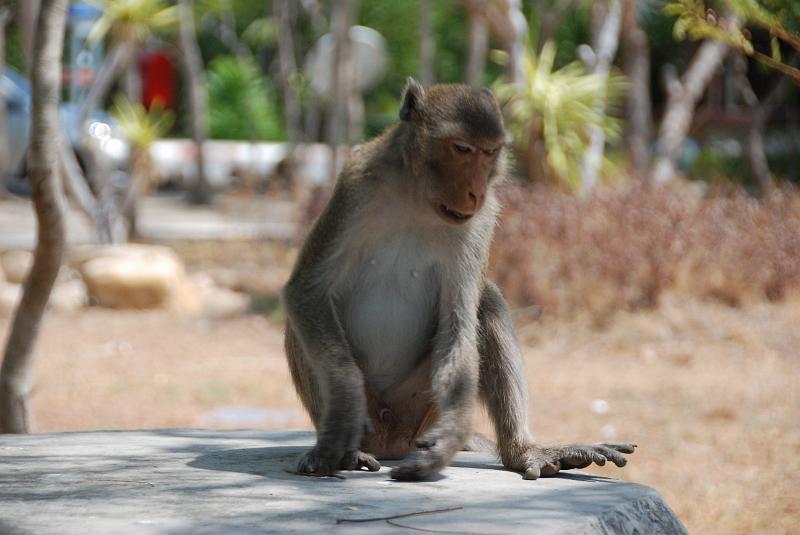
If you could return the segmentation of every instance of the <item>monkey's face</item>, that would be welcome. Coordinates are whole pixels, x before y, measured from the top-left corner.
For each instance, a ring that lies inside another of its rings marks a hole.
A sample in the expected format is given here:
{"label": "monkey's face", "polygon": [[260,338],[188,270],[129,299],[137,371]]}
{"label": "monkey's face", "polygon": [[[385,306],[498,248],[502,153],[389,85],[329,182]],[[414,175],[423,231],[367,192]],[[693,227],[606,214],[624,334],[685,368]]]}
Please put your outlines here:
{"label": "monkey's face", "polygon": [[422,186],[424,200],[444,222],[453,225],[461,225],[468,221],[481,210],[485,203],[493,177],[498,174],[499,161],[505,140],[505,131],[498,103],[490,91],[461,85],[434,85],[423,89],[414,79],[409,79],[399,117],[414,130],[414,142],[410,148],[409,159],[424,161],[424,170],[415,172],[418,186]]}
{"label": "monkey's face", "polygon": [[432,177],[433,182],[430,201],[433,208],[445,222],[456,225],[463,224],[480,211],[484,204],[489,183],[494,173],[495,165],[502,146],[501,142],[490,143],[464,139],[466,135],[461,137],[449,137],[439,140],[439,163]]}

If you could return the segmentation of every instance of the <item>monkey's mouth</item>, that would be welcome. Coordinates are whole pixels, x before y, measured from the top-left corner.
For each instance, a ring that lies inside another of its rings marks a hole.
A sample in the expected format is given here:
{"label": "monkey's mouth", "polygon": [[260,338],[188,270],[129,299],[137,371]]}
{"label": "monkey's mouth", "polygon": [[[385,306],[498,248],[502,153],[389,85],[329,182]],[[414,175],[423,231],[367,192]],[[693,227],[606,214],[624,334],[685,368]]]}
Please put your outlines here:
{"label": "monkey's mouth", "polygon": [[445,221],[455,224],[461,224],[465,222],[471,218],[473,214],[465,214],[452,209],[443,204],[438,204],[438,211]]}

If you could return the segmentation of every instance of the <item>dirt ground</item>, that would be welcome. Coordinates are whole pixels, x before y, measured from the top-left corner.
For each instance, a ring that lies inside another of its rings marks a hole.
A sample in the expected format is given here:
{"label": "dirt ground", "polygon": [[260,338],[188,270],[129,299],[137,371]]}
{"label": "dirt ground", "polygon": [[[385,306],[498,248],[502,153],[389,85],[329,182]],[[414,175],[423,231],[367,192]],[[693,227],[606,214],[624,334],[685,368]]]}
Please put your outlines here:
{"label": "dirt ground", "polygon": [[[591,471],[657,487],[692,533],[797,533],[800,517],[800,306],[789,303],[735,309],[720,305],[668,298],[658,311],[620,315],[601,332],[576,324],[535,322],[520,326],[532,393],[531,425],[541,442],[618,440],[635,441],[640,447],[626,468],[595,468]],[[181,427],[311,427],[294,394],[283,355],[281,325],[261,313],[215,321],[177,317],[158,311],[115,311],[91,308],[75,315],[51,314],[46,319],[36,351],[34,407],[37,431]],[[478,429],[491,433],[485,416],[478,415]],[[7,335],[8,319],[0,319],[3,341]]]}

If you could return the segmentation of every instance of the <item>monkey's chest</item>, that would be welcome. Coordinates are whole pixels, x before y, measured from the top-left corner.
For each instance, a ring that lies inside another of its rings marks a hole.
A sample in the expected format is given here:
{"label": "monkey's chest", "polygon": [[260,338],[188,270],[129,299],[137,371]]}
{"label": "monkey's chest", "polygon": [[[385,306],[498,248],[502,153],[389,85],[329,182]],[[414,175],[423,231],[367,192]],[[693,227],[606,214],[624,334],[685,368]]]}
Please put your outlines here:
{"label": "monkey's chest", "polygon": [[404,380],[430,351],[432,339],[436,331],[437,306],[439,290],[436,269],[432,260],[412,247],[395,246],[373,251],[350,273],[348,287],[340,299],[340,316],[349,343],[370,387],[379,393]]}

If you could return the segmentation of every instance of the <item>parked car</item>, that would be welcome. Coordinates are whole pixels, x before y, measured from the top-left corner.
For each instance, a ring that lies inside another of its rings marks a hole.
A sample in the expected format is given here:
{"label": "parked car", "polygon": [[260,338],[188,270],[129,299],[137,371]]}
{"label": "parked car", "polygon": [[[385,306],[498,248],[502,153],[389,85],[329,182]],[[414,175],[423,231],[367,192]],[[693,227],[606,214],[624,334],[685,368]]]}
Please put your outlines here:
{"label": "parked car", "polygon": [[[6,101],[6,124],[0,127],[6,129],[8,142],[8,159],[0,173],[0,179],[11,192],[23,194],[30,191],[26,180],[28,163],[27,156],[30,140],[31,108],[31,90],[29,81],[13,69],[6,67],[0,79],[0,90]],[[99,109],[92,112],[86,126],[82,128],[79,124],[79,106],[74,103],[62,103],[61,108],[61,128],[76,154],[79,162],[83,165],[90,161],[87,143],[91,136],[95,138],[103,155],[108,158],[111,168],[121,170],[126,170],[129,152],[129,145],[122,135],[118,124],[105,112]]]}

